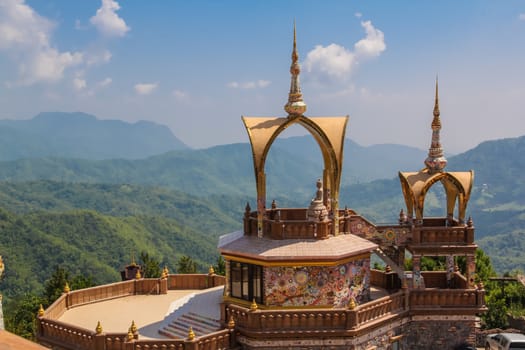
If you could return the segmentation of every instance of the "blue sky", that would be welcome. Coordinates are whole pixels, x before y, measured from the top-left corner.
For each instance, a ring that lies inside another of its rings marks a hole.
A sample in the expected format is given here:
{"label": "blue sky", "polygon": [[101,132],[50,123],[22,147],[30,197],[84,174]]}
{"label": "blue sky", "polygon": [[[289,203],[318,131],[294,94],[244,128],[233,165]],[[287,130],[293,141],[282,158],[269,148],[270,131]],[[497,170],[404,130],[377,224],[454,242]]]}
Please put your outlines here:
{"label": "blue sky", "polygon": [[[426,149],[430,143],[435,77],[439,76],[441,116],[443,125],[442,140],[445,151],[456,153],[473,147],[484,140],[525,135],[524,102],[525,90],[525,1],[495,1],[304,1],[261,0],[257,1],[65,0],[0,0],[0,119],[28,119],[42,111],[80,111],[93,114],[102,119],[148,120],[167,125],[186,144],[198,148],[227,143],[248,142],[240,116],[283,116],[290,83],[289,71],[294,19],[297,26],[298,50],[302,67],[301,84],[309,116],[351,115],[346,135],[361,144],[398,143]],[[303,134],[302,130],[292,128],[285,136]]]}

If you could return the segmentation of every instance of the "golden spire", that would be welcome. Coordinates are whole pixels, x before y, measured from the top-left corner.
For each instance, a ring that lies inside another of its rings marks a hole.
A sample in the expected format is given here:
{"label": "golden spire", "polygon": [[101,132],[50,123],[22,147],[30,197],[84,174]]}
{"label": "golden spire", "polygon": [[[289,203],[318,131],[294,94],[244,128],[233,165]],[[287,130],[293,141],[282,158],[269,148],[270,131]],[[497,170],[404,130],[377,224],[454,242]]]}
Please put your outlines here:
{"label": "golden spire", "polygon": [[138,329],[134,321],[133,319],[130,327],[130,330],[135,334],[138,330]]}
{"label": "golden spire", "polygon": [[230,315],[230,317],[228,323],[228,328],[230,328],[230,329],[235,327],[235,321],[233,315]]}
{"label": "golden spire", "polygon": [[44,309],[42,304],[41,303],[38,311],[38,317],[43,317],[44,315]]}
{"label": "golden spire", "polygon": [[195,339],[195,334],[191,326],[190,325],[188,332],[188,337],[187,339],[191,341]]}
{"label": "golden spire", "polygon": [[131,329],[131,328],[128,329],[127,338],[128,342],[130,342],[134,340],[134,335]]}
{"label": "golden spire", "polygon": [[213,265],[210,265],[208,273],[210,275],[214,275],[215,273],[215,271]]}
{"label": "golden spire", "polygon": [[288,113],[288,117],[297,117],[303,115],[307,108],[307,107],[303,100],[299,81],[300,67],[298,61],[298,57],[296,41],[296,31],[295,20],[294,22],[294,36],[293,40],[292,63],[290,68],[291,78],[291,83],[288,101],[284,107],[285,111]]}
{"label": "golden spire", "polygon": [[426,167],[431,174],[438,172],[442,172],[446,166],[447,161],[444,155],[443,149],[440,142],[440,135],[441,125],[439,105],[438,88],[438,78],[436,77],[435,97],[435,101],[433,113],[433,118],[431,126],[432,130],[432,137],[431,144],[429,150],[428,156],[425,160]]}
{"label": "golden spire", "polygon": [[136,276],[135,274],[135,279],[139,279],[143,278],[141,276],[140,269],[137,269]]}
{"label": "golden spire", "polygon": [[97,323],[96,330],[96,334],[101,334],[103,330],[102,325],[101,327],[101,323],[99,320]]}
{"label": "golden spire", "polygon": [[65,293],[69,293],[70,291],[70,287],[67,281],[66,281],[63,291]]}
{"label": "golden spire", "polygon": [[250,306],[250,310],[252,311],[256,311],[258,308],[258,306],[255,300],[255,298],[254,298]]}
{"label": "golden spire", "polygon": [[434,118],[432,124],[432,129],[441,129],[441,122],[439,117],[440,115],[439,105],[438,88],[438,78],[436,75],[435,99],[435,103],[433,113]]}

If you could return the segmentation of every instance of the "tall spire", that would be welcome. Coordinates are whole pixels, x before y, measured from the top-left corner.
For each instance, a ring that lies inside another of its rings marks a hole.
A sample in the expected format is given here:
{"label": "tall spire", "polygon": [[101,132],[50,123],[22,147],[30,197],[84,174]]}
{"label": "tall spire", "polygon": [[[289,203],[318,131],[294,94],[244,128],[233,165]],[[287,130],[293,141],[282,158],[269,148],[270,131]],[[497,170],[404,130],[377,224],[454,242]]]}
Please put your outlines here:
{"label": "tall spire", "polygon": [[288,101],[284,107],[285,110],[291,118],[303,115],[307,107],[303,100],[299,81],[300,67],[298,61],[298,57],[296,41],[296,33],[295,20],[294,23],[294,36],[293,40],[292,63],[290,68],[291,78],[291,83]]}
{"label": "tall spire", "polygon": [[446,167],[447,161],[444,155],[443,149],[440,142],[440,135],[441,125],[439,105],[438,88],[438,79],[436,76],[435,101],[433,113],[433,118],[431,126],[432,130],[432,137],[431,144],[429,150],[428,156],[424,162],[430,174],[431,173],[442,172],[445,167]]}

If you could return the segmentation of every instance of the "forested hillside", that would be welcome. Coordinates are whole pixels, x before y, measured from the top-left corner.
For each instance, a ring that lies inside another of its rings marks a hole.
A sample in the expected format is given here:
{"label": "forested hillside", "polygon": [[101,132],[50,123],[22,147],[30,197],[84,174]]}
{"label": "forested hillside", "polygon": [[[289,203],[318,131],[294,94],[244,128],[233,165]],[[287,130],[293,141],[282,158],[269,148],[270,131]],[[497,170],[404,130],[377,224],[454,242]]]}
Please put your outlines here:
{"label": "forested hillside", "polygon": [[39,293],[42,289],[43,282],[50,277],[56,267],[66,268],[70,273],[91,276],[97,283],[106,283],[120,280],[119,271],[127,264],[131,263],[131,254],[147,253],[175,272],[175,261],[183,255],[191,256],[198,265],[200,271],[206,271],[207,266],[215,262],[217,258],[216,248],[217,236],[188,226],[183,226],[174,219],[158,216],[148,216],[114,217],[87,210],[79,210],[56,213],[42,212],[20,215],[1,210],[0,215],[0,226],[2,233],[0,237],[0,249],[7,267],[2,283],[2,291],[7,298],[27,292]]}

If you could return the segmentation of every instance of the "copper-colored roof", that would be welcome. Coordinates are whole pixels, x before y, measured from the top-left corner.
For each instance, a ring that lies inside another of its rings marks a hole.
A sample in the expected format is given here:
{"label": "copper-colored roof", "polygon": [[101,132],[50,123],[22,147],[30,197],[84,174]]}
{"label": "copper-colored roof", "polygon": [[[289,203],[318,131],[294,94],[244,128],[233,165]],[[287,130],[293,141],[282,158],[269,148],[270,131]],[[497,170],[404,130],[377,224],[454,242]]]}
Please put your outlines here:
{"label": "copper-colored roof", "polygon": [[263,261],[279,261],[286,262],[299,261],[326,262],[337,261],[370,252],[375,249],[377,245],[367,240],[351,234],[345,234],[321,240],[311,239],[296,239],[274,240],[252,236],[244,236],[218,247],[222,254],[238,256]]}
{"label": "copper-colored roof", "polygon": [[32,350],[44,350],[49,348],[40,345],[36,343],[4,330],[0,330],[0,349],[6,349],[13,350],[17,349]]}

